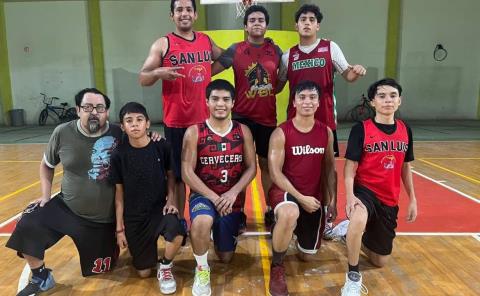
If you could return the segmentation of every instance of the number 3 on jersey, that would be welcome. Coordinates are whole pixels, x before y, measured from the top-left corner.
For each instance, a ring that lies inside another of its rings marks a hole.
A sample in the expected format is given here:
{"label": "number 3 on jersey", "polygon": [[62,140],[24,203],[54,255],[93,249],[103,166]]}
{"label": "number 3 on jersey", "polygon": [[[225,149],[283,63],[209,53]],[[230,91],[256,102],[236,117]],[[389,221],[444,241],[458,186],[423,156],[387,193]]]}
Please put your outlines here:
{"label": "number 3 on jersey", "polygon": [[228,171],[226,170],[221,170],[221,174],[222,178],[219,180],[223,183],[226,183],[228,179]]}

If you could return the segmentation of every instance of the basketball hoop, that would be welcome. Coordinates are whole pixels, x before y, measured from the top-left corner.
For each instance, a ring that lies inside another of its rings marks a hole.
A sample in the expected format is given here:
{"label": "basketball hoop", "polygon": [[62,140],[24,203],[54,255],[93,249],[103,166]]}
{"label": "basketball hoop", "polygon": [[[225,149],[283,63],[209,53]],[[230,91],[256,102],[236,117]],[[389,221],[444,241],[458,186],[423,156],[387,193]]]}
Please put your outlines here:
{"label": "basketball hoop", "polygon": [[243,18],[247,9],[251,6],[253,5],[257,5],[259,3],[277,3],[290,2],[294,2],[294,0],[200,0],[201,5],[220,4],[235,4],[236,8],[236,18]]}
{"label": "basketball hoop", "polygon": [[250,6],[255,5],[257,4],[257,0],[238,0],[236,4],[236,19],[244,17],[246,11]]}

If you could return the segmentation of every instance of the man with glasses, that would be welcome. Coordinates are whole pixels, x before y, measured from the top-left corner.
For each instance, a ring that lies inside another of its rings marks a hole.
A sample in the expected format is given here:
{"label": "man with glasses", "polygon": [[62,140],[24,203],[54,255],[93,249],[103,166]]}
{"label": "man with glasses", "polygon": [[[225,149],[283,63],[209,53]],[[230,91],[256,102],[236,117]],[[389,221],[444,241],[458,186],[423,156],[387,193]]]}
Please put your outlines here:
{"label": "man with glasses", "polygon": [[[119,144],[122,132],[119,126],[109,124],[108,120],[110,101],[108,97],[95,88],[87,88],[79,92],[74,98],[79,119],[57,126],[51,136],[40,165],[40,178],[42,197],[30,204],[24,212],[6,246],[17,251],[18,255],[26,260],[32,270],[32,277],[29,284],[16,295],[33,295],[51,289],[55,284],[51,270],[44,266],[44,252],[66,235],[70,236],[78,249],[83,277],[109,271],[118,257],[118,249],[116,245],[114,217],[114,187],[108,183],[111,151]],[[61,163],[63,167],[63,175],[60,193],[51,198],[52,183],[56,165]]]}

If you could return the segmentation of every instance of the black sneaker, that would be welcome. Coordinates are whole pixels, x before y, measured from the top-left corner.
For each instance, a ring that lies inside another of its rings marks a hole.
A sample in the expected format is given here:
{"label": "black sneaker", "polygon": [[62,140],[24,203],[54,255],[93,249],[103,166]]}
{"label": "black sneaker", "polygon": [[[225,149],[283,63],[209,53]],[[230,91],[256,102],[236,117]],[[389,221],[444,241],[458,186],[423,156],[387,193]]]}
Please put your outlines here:
{"label": "black sneaker", "polygon": [[47,269],[48,275],[46,279],[44,280],[40,278],[36,277],[32,275],[32,277],[30,281],[26,287],[17,294],[17,296],[26,296],[37,295],[42,292],[44,292],[51,289],[55,286],[55,282],[53,276],[51,272],[51,269]]}

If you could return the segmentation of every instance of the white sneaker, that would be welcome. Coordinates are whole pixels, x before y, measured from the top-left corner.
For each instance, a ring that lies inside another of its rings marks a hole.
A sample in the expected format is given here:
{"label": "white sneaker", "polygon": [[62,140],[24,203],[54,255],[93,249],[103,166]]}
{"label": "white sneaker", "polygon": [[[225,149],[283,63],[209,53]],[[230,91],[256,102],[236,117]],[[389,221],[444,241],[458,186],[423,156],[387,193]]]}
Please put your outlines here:
{"label": "white sneaker", "polygon": [[176,292],[176,282],[173,276],[172,272],[172,268],[173,264],[171,263],[167,265],[164,265],[159,263],[158,266],[157,274],[157,278],[159,283],[160,290],[162,294],[172,294]]}
{"label": "white sneaker", "polygon": [[210,296],[211,294],[210,277],[210,269],[209,267],[203,268],[199,266],[197,266],[195,270],[195,274],[194,281],[192,289],[192,295],[195,296]]}
{"label": "white sneaker", "polygon": [[351,271],[346,274],[346,281],[342,289],[341,290],[341,296],[359,296],[362,294],[366,295],[368,294],[368,290],[362,283],[362,275],[357,272]]}
{"label": "white sneaker", "polygon": [[334,227],[333,226],[332,232],[332,236],[337,238],[339,237],[346,236],[350,220],[345,220],[341,222]]}

